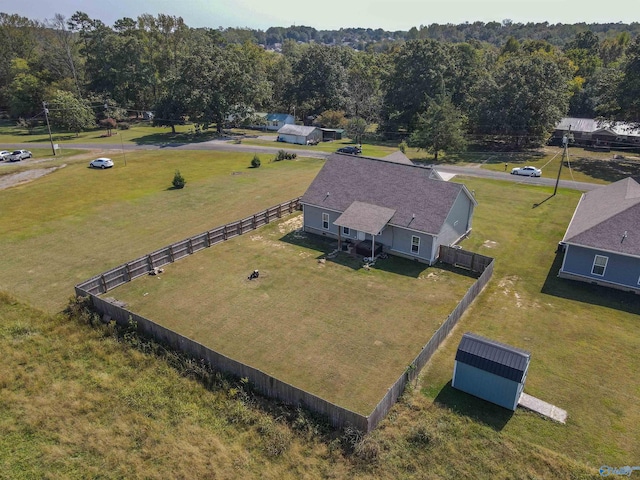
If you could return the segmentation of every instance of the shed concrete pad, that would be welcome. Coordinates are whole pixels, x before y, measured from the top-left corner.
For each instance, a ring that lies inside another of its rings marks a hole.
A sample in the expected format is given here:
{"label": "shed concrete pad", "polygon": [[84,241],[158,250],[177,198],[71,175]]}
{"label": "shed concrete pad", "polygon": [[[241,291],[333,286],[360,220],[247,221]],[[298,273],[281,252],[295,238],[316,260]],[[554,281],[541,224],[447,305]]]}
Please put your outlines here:
{"label": "shed concrete pad", "polygon": [[519,400],[518,405],[540,414],[565,425],[567,417],[567,412],[553,405],[536,398],[523,392]]}

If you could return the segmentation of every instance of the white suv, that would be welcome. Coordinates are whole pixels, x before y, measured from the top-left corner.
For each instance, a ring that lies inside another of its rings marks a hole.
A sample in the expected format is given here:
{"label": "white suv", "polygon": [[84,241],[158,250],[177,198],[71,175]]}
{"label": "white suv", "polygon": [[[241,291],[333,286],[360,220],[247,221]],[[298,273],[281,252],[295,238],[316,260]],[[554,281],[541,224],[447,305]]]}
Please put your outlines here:
{"label": "white suv", "polygon": [[14,162],[20,161],[25,159],[28,158],[32,158],[32,154],[30,151],[24,150],[17,150],[12,152],[9,158],[9,161]]}

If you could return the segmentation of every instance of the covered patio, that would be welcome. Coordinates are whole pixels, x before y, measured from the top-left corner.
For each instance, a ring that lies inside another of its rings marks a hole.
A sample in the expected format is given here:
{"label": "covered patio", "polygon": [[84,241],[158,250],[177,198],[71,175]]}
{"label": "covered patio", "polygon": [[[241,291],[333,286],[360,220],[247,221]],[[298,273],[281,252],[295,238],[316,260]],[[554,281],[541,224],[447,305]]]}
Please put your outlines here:
{"label": "covered patio", "polygon": [[[396,210],[358,201],[355,201],[335,220],[334,225],[338,226],[338,249],[342,251],[342,228],[347,228],[358,232],[357,236],[358,240],[356,244],[356,252],[366,256],[375,257],[381,249],[381,245],[376,246],[375,237],[380,235],[388,223],[396,212]],[[365,242],[367,233],[371,236],[371,243]]]}

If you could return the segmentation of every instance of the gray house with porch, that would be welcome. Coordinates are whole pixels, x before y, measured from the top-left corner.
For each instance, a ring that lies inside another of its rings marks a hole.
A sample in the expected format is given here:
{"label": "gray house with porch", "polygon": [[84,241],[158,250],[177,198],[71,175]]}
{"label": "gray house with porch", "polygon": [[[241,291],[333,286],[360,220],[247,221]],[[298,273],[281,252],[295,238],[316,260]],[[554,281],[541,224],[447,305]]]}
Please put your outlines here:
{"label": "gray house with porch", "polygon": [[558,277],[571,279],[605,286],[640,293],[640,177],[629,177],[622,180],[583,194],[571,220],[561,244],[564,249],[564,258]]}
{"label": "gray house with porch", "polygon": [[435,178],[431,168],[404,164],[386,160],[341,154],[332,154],[301,199],[304,213],[304,231],[337,239],[340,249],[346,243],[370,257],[383,250],[388,253],[432,264],[438,259],[440,245],[454,245],[470,232],[474,208],[478,205],[473,196],[464,185]]}

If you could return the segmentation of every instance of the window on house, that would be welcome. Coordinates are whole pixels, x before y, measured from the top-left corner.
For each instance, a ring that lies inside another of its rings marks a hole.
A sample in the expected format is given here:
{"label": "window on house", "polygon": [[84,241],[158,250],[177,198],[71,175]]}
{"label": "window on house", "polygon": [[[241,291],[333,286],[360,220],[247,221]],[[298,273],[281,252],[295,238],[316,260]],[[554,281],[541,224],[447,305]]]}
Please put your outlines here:
{"label": "window on house", "polygon": [[603,276],[605,272],[608,260],[608,257],[603,256],[599,255],[595,255],[594,261],[591,273],[599,276]]}
{"label": "window on house", "polygon": [[411,245],[411,252],[415,254],[419,254],[420,242],[420,237],[416,236],[412,236]]}
{"label": "window on house", "polygon": [[323,213],[322,216],[322,228],[326,230],[330,229],[329,228],[329,214],[327,213]]}
{"label": "window on house", "polygon": [[350,236],[350,228],[348,227],[342,227],[342,231],[343,235],[348,236]]}

